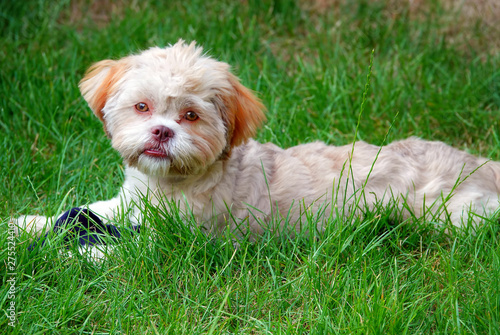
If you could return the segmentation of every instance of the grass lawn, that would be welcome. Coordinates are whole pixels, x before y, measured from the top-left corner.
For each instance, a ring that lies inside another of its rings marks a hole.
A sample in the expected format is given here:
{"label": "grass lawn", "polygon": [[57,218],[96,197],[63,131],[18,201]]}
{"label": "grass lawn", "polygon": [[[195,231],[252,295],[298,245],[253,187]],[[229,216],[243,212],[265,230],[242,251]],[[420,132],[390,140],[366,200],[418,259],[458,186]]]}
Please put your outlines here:
{"label": "grass lawn", "polygon": [[[105,261],[96,263],[83,256],[71,257],[57,241],[40,250],[29,252],[30,237],[22,233],[13,249],[7,218],[23,214],[55,215],[72,207],[114,197],[121,183],[124,171],[119,157],[110,146],[100,124],[81,97],[77,86],[85,70],[94,62],[107,58],[117,58],[156,45],[164,46],[180,39],[199,41],[211,55],[232,65],[244,84],[258,92],[268,109],[268,122],[256,135],[259,141],[271,141],[283,147],[319,140],[335,146],[350,143],[356,138],[376,144],[412,136],[444,141],[471,153],[500,160],[500,49],[499,12],[481,14],[467,6],[453,6],[451,0],[414,2],[389,0],[327,1],[314,0],[236,1],[102,1],[92,4],[84,0],[29,0],[0,2],[0,226],[0,277],[0,334],[212,334],[249,333],[253,334],[350,333],[361,334],[500,333],[500,229],[496,218],[487,218],[475,235],[468,229],[447,232],[426,218],[413,222],[392,221],[390,207],[349,220],[332,219],[326,231],[318,236],[278,237],[267,234],[255,244],[243,240],[236,250],[230,238],[211,241],[176,215],[160,221],[161,207],[148,211],[151,228],[142,230],[140,236],[118,245]],[[15,308],[15,326],[8,325],[11,308]],[[369,89],[365,89],[368,74],[371,78]],[[313,215],[304,224],[315,224]]]}

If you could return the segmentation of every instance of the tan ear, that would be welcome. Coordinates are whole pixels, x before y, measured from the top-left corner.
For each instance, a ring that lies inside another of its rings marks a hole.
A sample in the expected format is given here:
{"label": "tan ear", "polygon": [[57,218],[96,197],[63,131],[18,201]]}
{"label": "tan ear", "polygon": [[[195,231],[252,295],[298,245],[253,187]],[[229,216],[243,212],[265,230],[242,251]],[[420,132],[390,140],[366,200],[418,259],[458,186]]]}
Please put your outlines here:
{"label": "tan ear", "polygon": [[227,115],[224,115],[228,128],[228,135],[230,139],[230,146],[234,147],[246,142],[250,138],[254,136],[257,130],[266,118],[264,113],[265,107],[252,91],[242,85],[237,77],[229,72],[229,81],[232,87],[232,92],[227,96],[222,97]]}
{"label": "tan ear", "polygon": [[103,123],[104,129],[109,136],[104,118],[103,111],[102,111],[108,99],[112,94],[116,88],[116,84],[123,75],[127,68],[125,61],[103,60],[91,66],[87,71],[83,79],[80,81],[79,86],[81,93],[94,113]]}

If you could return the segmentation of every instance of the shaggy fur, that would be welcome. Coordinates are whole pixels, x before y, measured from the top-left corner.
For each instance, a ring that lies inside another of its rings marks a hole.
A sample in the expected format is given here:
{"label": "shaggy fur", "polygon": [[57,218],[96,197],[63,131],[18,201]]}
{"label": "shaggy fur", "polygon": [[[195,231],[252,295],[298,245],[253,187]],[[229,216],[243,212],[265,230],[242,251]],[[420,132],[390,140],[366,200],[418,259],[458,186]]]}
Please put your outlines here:
{"label": "shaggy fur", "polygon": [[[180,41],[174,45],[164,48],[155,48],[118,60],[104,60],[91,67],[80,84],[81,93],[95,114],[101,120],[114,148],[120,153],[126,166],[126,179],[118,196],[110,200],[92,204],[87,207],[100,216],[111,220],[119,213],[129,212],[131,222],[142,222],[140,205],[146,196],[149,204],[156,205],[165,200],[174,201],[185,212],[193,213],[199,225],[216,234],[228,226],[242,233],[249,231],[258,235],[272,216],[276,222],[287,222],[299,230],[306,211],[324,213],[318,228],[332,215],[360,214],[376,205],[397,204],[404,218],[419,217],[429,212],[436,217],[460,226],[474,212],[478,217],[491,215],[499,206],[500,164],[470,155],[439,142],[430,142],[414,138],[396,142],[382,148],[361,142],[340,147],[328,146],[319,142],[283,149],[271,144],[262,144],[250,139],[264,120],[264,106],[229,70],[229,66],[203,54],[200,47]],[[27,216],[17,220],[23,229],[33,227],[38,231],[43,230],[49,220],[44,217]]]}

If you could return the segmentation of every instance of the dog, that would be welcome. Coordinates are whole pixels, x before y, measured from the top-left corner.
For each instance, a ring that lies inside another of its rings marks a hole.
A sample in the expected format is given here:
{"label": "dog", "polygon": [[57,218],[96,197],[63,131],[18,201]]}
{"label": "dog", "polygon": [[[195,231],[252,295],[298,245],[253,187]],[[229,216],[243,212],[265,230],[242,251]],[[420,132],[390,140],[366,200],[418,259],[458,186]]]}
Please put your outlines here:
{"label": "dog", "polygon": [[[270,220],[279,228],[287,225],[298,231],[302,229],[307,213],[317,213],[317,228],[322,230],[332,216],[341,219],[349,215],[362,215],[366,211],[392,204],[396,206],[403,220],[419,218],[430,213],[435,220],[448,221],[457,226],[479,221],[494,214],[499,207],[500,185],[500,163],[477,157],[442,143],[411,138],[380,147],[360,141],[340,147],[330,146],[316,142],[283,149],[271,143],[261,144],[251,138],[265,120],[265,107],[252,91],[243,86],[227,64],[204,54],[200,46],[180,40],[165,48],[156,47],[118,60],[103,60],[90,67],[79,85],[82,95],[95,115],[100,119],[113,147],[120,153],[126,166],[124,186],[115,198],[84,206],[105,222],[111,222],[121,213],[129,213],[129,220],[134,224],[144,224],[142,204],[157,206],[166,201],[176,203],[180,211],[195,218],[197,224],[210,234],[220,234],[228,228],[238,235],[261,236]],[[19,229],[43,232],[54,219],[41,216],[25,216],[16,220]]]}

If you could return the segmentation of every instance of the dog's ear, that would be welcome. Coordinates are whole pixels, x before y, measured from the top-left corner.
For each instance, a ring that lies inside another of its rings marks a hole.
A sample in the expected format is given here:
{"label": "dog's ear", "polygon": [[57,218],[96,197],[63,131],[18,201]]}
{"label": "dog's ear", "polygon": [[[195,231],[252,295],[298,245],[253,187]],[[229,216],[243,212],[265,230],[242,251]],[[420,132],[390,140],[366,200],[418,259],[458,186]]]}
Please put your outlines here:
{"label": "dog's ear", "polygon": [[94,113],[102,122],[107,135],[110,136],[109,132],[107,131],[106,124],[103,113],[103,109],[109,97],[114,91],[116,88],[116,84],[123,75],[127,67],[126,62],[110,60],[103,60],[91,66],[87,71],[83,79],[80,81],[79,86],[81,93]]}
{"label": "dog's ear", "polygon": [[221,97],[224,107],[222,112],[228,128],[228,139],[231,147],[237,146],[245,142],[250,138],[255,135],[256,131],[265,120],[265,107],[252,91],[242,85],[237,77],[228,72],[228,77],[231,87],[229,94],[225,94]]}

